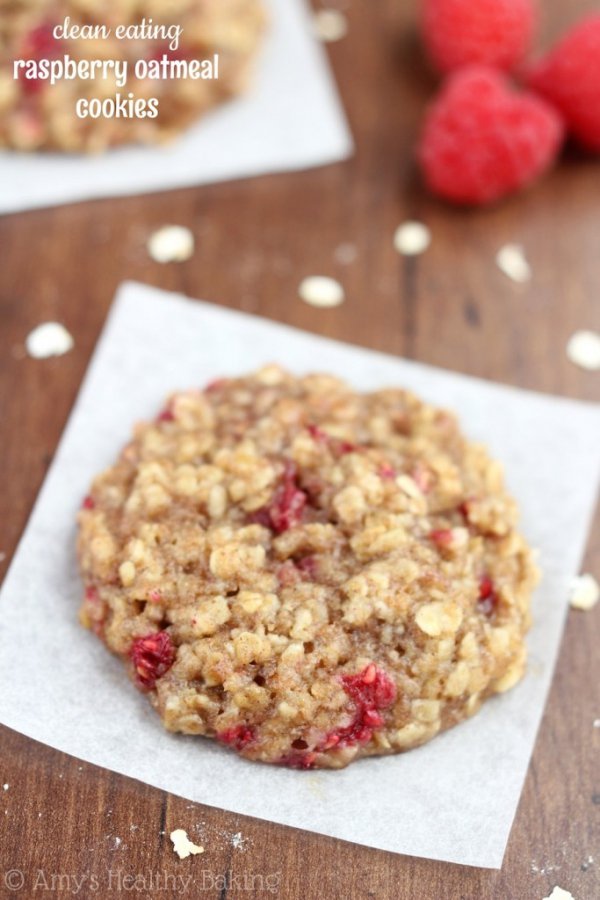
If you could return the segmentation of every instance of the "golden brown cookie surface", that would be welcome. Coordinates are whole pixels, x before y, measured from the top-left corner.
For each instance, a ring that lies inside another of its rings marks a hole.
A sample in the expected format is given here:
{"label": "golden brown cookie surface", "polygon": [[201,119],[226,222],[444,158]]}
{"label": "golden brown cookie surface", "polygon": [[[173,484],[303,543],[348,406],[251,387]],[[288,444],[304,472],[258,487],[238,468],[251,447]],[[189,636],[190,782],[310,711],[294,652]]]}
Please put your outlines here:
{"label": "golden brown cookie surface", "polygon": [[273,365],[245,378],[218,380],[204,390],[175,394],[154,422],[140,424],[115,465],[96,479],[80,513],[79,553],[86,590],[81,618],[125,661],[138,686],[147,693],[169,730],[215,737],[248,758],[300,767],[342,767],[360,756],[398,752],[422,743],[476,711],[484,698],[513,686],[523,673],[530,595],[537,576],[528,547],[515,529],[516,507],[504,491],[500,466],[460,435],[454,417],[396,388],[360,395],[330,375],[294,377]]}

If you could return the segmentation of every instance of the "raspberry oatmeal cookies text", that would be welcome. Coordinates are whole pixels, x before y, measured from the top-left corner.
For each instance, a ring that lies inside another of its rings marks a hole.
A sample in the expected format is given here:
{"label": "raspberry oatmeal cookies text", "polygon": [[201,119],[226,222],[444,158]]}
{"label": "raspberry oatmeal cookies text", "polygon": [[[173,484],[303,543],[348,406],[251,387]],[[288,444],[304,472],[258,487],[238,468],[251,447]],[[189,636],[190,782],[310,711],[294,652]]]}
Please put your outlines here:
{"label": "raspberry oatmeal cookies text", "polygon": [[216,380],[203,390],[175,394],[153,422],[138,425],[116,464],[97,478],[79,513],[79,553],[85,586],[82,619],[125,663],[138,688],[146,693],[169,730],[214,738],[247,758],[304,769],[345,766],[359,757],[409,750],[476,712],[485,698],[513,687],[524,672],[531,591],[538,577],[529,548],[515,530],[516,507],[504,489],[500,466],[461,436],[454,417],[397,388],[361,395],[327,374],[296,377],[272,365],[248,377]]}
{"label": "raspberry oatmeal cookies text", "polygon": [[[52,150],[68,152],[97,152],[126,143],[153,143],[171,140],[207,110],[244,90],[265,25],[265,15],[261,0],[174,0],[168,4],[158,0],[13,0],[0,0],[0,147],[25,151]],[[170,61],[203,60],[217,53],[219,57],[219,79],[209,80],[150,78],[132,81],[121,89],[111,71],[106,78],[62,80],[51,86],[45,80],[13,77],[13,61],[21,59],[43,61],[68,57],[73,61],[126,60],[132,68],[137,60],[155,61],[167,68]],[[104,101],[118,96],[128,108],[134,101],[140,109],[151,97],[159,103],[158,117],[78,118],[75,111],[77,99]],[[147,21],[160,31],[178,24],[184,31],[176,50],[171,49],[169,41],[147,39],[117,40],[117,27],[135,26]],[[73,34],[78,27],[112,29],[107,39],[54,38],[54,29],[68,18]]]}

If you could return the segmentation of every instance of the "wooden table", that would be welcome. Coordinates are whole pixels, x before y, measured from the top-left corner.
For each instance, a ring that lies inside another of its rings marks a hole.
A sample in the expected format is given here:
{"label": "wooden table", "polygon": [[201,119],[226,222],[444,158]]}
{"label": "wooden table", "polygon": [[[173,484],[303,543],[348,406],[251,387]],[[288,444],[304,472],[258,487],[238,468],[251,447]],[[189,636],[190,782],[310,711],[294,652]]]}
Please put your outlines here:
{"label": "wooden table", "polygon": [[[490,379],[578,398],[599,399],[599,375],[580,371],[565,358],[565,343],[574,329],[600,327],[600,167],[596,161],[571,155],[536,188],[491,210],[459,212],[431,199],[422,190],[411,158],[421,112],[434,84],[424,65],[414,32],[415,5],[397,0],[347,3],[351,34],[329,50],[358,147],[352,161],[320,169],[156,195],[89,203],[5,217],[0,221],[0,401],[3,486],[0,496],[1,575],[8,565],[58,441],[117,285],[125,278],[136,279],[253,312],[326,335]],[[11,786],[0,795],[4,826],[0,840],[0,870],[22,869],[28,882],[20,896],[42,896],[53,875],[63,874],[61,897],[87,874],[80,896],[175,896],[146,880],[134,892],[124,875],[196,877],[182,897],[395,898],[402,900],[541,900],[558,883],[580,900],[600,898],[600,730],[592,725],[600,715],[600,610],[588,614],[571,611],[551,695],[501,872],[485,871],[393,855],[195,805],[58,753],[8,730],[0,728],[0,782]],[[197,235],[197,253],[186,264],[161,266],[148,259],[144,244],[151,230],[168,222],[187,224]],[[22,342],[31,328],[45,319],[63,321],[76,338],[75,350],[62,358],[38,361],[25,357]],[[345,284],[348,301],[338,309],[320,312],[297,300],[298,280],[315,272],[333,275]],[[434,242],[424,257],[403,261],[391,247],[395,225],[410,216],[429,223]],[[497,270],[493,257],[502,243],[523,242],[535,273],[531,286],[518,287]],[[167,833],[180,826],[192,833],[199,822],[205,823],[205,856],[181,862],[174,856]],[[547,0],[546,39],[594,2]],[[586,570],[600,568],[600,533],[596,526],[585,564]],[[356,247],[356,260],[342,263],[335,249],[344,243]],[[242,831],[245,846],[235,848],[229,837]]]}

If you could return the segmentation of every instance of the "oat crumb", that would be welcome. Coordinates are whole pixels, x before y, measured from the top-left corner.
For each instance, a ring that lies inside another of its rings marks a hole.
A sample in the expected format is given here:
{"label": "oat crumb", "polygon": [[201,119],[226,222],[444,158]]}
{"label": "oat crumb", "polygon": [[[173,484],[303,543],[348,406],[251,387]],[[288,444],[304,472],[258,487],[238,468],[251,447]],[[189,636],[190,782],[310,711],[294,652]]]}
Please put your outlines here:
{"label": "oat crumb", "polygon": [[326,276],[311,276],[302,280],[299,286],[298,291],[300,298],[309,305],[319,308],[328,308],[335,307],[343,303],[345,296],[344,289],[341,284],[334,279]]}
{"label": "oat crumb", "polygon": [[149,254],[154,261],[159,263],[184,262],[192,257],[194,250],[194,237],[191,231],[185,226],[163,226],[151,235],[148,241],[147,247]]}
{"label": "oat crumb", "polygon": [[600,333],[595,332],[588,330],[579,330],[572,335],[567,344],[566,352],[569,359],[572,363],[583,369],[591,371],[596,371],[600,370]]}
{"label": "oat crumb", "polygon": [[339,41],[347,35],[348,31],[348,24],[346,16],[340,11],[335,9],[327,8],[316,12],[313,17],[314,31],[318,39],[327,43]]}
{"label": "oat crumb", "polygon": [[496,256],[496,263],[499,269],[509,278],[520,285],[529,282],[532,276],[531,267],[525,256],[522,245],[510,243],[501,247]]}
{"label": "oat crumb", "polygon": [[543,898],[543,900],[576,900],[571,893],[558,886],[555,886],[551,894],[547,897]]}
{"label": "oat crumb", "polygon": [[428,227],[421,222],[409,220],[403,223],[396,229],[393,241],[394,247],[399,254],[406,256],[414,256],[422,254],[429,246],[431,242],[431,233]]}
{"label": "oat crumb", "polygon": [[8,791],[10,786],[8,783],[4,783],[3,785],[3,789],[4,791]]}
{"label": "oat crumb", "polygon": [[350,265],[357,259],[358,251],[355,244],[348,242],[344,242],[337,246],[334,251],[334,259],[341,265]]}
{"label": "oat crumb", "polygon": [[571,607],[584,611],[589,611],[597,604],[600,597],[600,586],[592,574],[586,573],[574,579],[572,583],[570,602]]}
{"label": "oat crumb", "polygon": [[176,829],[170,833],[170,838],[173,844],[174,852],[178,855],[180,859],[184,859],[191,855],[196,855],[204,852],[204,847],[195,844],[188,839],[187,832],[183,829]]}
{"label": "oat crumb", "polygon": [[30,357],[40,359],[64,355],[73,348],[74,342],[71,335],[63,325],[57,322],[47,322],[39,325],[28,334],[25,343],[26,350]]}

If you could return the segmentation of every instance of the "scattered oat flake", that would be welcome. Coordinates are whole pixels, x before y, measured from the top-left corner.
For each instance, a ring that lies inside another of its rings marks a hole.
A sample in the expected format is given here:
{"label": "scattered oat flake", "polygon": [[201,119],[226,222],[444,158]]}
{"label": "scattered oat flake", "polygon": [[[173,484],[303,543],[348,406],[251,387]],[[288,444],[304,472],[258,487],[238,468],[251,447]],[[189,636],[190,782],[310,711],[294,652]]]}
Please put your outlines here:
{"label": "scattered oat flake", "polygon": [[589,330],[579,330],[572,335],[567,344],[566,352],[569,360],[579,367],[591,371],[596,371],[600,370],[600,334]]}
{"label": "scattered oat flake", "polygon": [[334,251],[334,259],[341,265],[349,265],[355,261],[358,255],[357,246],[349,242],[345,242],[338,245]]}
{"label": "scattered oat flake", "polygon": [[406,256],[414,256],[419,255],[426,251],[431,242],[431,233],[428,227],[421,222],[409,220],[401,224],[395,231],[393,241],[394,247],[399,254]]}
{"label": "scattered oat flake", "polygon": [[298,291],[300,298],[309,305],[319,308],[328,308],[335,307],[343,303],[345,296],[344,289],[341,284],[332,278],[324,276],[311,276],[302,280],[299,286]]}
{"label": "scattered oat flake", "polygon": [[147,247],[149,254],[153,260],[160,263],[183,262],[191,258],[193,254],[195,245],[193,233],[187,228],[182,226],[164,226],[152,234],[148,241]]}
{"label": "scattered oat flake", "polygon": [[600,728],[600,719],[595,719],[593,723],[593,727],[596,728]]}
{"label": "scattered oat flake", "polygon": [[600,598],[600,586],[592,574],[587,573],[577,577],[573,580],[572,584],[570,600],[570,605],[574,608],[579,610],[588,611],[594,607]]}
{"label": "scattered oat flake", "polygon": [[496,256],[496,263],[500,270],[509,278],[515,282],[521,284],[531,281],[532,273],[530,265],[526,258],[522,245],[510,243],[501,247]]}
{"label": "scattered oat flake", "polygon": [[55,322],[47,322],[41,324],[32,330],[28,335],[25,342],[27,353],[34,358],[41,359],[63,355],[70,351],[74,345],[73,338],[62,324]]}
{"label": "scattered oat flake", "polygon": [[4,783],[6,784],[3,784],[3,789],[4,791],[8,791],[10,786],[8,783]]}
{"label": "scattered oat flake", "polygon": [[543,898],[543,900],[576,900],[571,893],[558,886],[555,886],[551,894],[547,897]]}
{"label": "scattered oat flake", "polygon": [[344,38],[348,32],[348,24],[346,16],[340,11],[335,9],[327,8],[316,12],[313,17],[314,29],[317,38],[326,43],[335,42]]}
{"label": "scattered oat flake", "polygon": [[173,844],[174,852],[178,855],[180,859],[184,859],[191,855],[196,855],[204,852],[204,848],[190,841],[184,829],[176,829],[170,833],[170,838]]}

